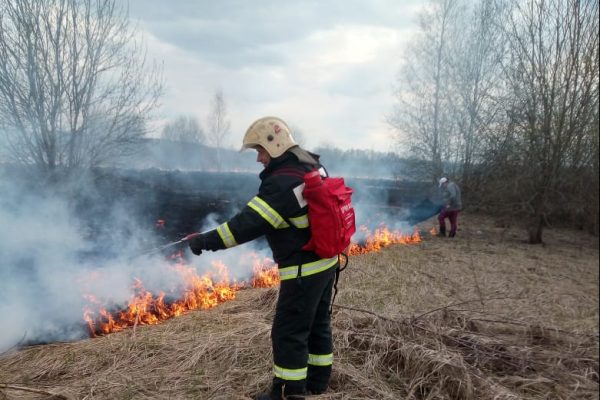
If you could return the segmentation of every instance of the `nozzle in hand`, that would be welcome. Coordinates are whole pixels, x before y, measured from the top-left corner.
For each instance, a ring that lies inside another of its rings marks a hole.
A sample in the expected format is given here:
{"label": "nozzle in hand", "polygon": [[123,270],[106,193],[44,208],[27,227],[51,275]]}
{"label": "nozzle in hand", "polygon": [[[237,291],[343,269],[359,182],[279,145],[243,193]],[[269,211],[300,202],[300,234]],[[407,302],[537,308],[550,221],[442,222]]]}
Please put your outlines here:
{"label": "nozzle in hand", "polygon": [[201,233],[196,232],[186,236],[185,239],[188,243],[192,253],[198,256],[202,254],[202,250],[206,249],[206,240],[205,236]]}
{"label": "nozzle in hand", "polygon": [[202,234],[198,232],[197,232],[187,235],[184,239],[183,237],[183,241],[190,241],[194,238]]}

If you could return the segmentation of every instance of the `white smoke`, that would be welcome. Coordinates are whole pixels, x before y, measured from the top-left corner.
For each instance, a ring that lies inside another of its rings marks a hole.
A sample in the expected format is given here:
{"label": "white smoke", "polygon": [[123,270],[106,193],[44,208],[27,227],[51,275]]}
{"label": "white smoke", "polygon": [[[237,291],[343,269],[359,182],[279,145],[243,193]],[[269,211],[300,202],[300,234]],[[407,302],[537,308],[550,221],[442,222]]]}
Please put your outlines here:
{"label": "white smoke", "polygon": [[[155,294],[162,292],[177,294],[177,290],[185,287],[184,276],[174,271],[172,262],[167,261],[161,252],[150,252],[153,248],[164,244],[163,240],[136,221],[130,205],[116,203],[104,217],[102,229],[97,232],[90,231],[90,227],[80,222],[71,202],[63,195],[38,194],[11,182],[3,182],[0,175],[0,187],[5,189],[0,202],[0,315],[2,319],[0,334],[0,353],[19,344],[74,340],[86,337],[89,333],[83,317],[84,307],[95,305],[89,301],[90,295],[103,305],[124,308],[134,293],[132,286],[136,279],[141,280],[145,289]],[[189,267],[194,268],[198,276],[214,269],[213,265],[219,260],[228,267],[230,280],[243,281],[252,276],[252,264],[247,255],[252,251],[258,251],[261,258],[269,254],[263,250],[257,250],[250,244],[217,253],[205,252],[199,257],[192,256],[186,244],[171,250],[184,249],[190,261]]]}
{"label": "white smoke", "polygon": [[[95,224],[83,223],[79,217],[86,212],[96,212],[94,204],[89,205],[90,209],[76,208],[68,193],[75,191],[75,187],[53,192],[36,190],[34,185],[21,178],[3,176],[0,170],[0,304],[2,327],[0,334],[0,352],[19,343],[47,342],[78,339],[89,335],[83,316],[84,308],[90,305],[90,295],[102,304],[116,308],[125,307],[133,294],[132,285],[136,279],[141,280],[145,289],[155,294],[160,292],[175,293],[184,286],[181,274],[174,273],[171,263],[165,260],[161,252],[147,253],[166,242],[159,232],[148,228],[148,222],[140,219],[157,219],[158,215],[142,215],[136,211],[144,206],[131,201],[114,201],[112,193],[100,192],[88,183],[91,179],[86,177],[77,182],[76,190],[80,193],[88,191],[92,202],[110,204],[109,211],[93,217]],[[198,257],[192,255],[186,244],[181,245],[191,266],[199,276],[214,270],[214,265],[222,263],[228,267],[230,278],[239,282],[248,280],[252,275],[253,252],[258,260],[272,256],[264,240],[258,240],[225,251],[213,252],[206,251]],[[356,187],[358,195],[354,201],[358,225],[364,225],[372,231],[384,222],[390,229],[409,234],[415,229],[406,222],[403,208],[390,213],[386,190]],[[237,211],[232,209],[229,215],[211,215],[204,221],[197,221],[198,232],[213,229]],[[360,243],[363,233],[359,229],[354,239]],[[345,176],[342,170],[332,176]]]}
{"label": "white smoke", "polygon": [[0,332],[0,349],[19,341],[44,336],[52,338],[58,336],[69,339],[79,335],[75,314],[81,316],[82,300],[77,290],[76,278],[79,272],[76,257],[79,250],[85,249],[86,243],[82,238],[77,223],[73,221],[68,209],[64,203],[57,200],[21,194],[17,197],[12,193],[4,193],[0,212],[0,253],[2,261],[0,272],[0,314],[3,320],[3,328]]}

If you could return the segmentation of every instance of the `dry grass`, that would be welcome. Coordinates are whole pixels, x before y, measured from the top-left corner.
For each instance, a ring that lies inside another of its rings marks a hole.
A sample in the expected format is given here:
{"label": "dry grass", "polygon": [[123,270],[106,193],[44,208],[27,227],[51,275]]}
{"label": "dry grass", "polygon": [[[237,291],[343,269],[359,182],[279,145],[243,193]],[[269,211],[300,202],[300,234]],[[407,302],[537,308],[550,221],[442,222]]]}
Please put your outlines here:
{"label": "dry grass", "polygon": [[[545,234],[546,246],[525,245],[523,231],[495,226],[492,220],[465,215],[456,239],[426,237],[419,246],[393,246],[378,253],[354,257],[341,277],[334,311],[335,361],[330,391],[314,399],[598,399],[598,239],[579,232],[549,229]],[[78,342],[28,347],[0,357],[0,399],[48,399],[53,398],[102,399],[245,399],[268,387],[271,377],[270,326],[277,289],[254,289],[240,292],[237,299],[210,310],[190,313],[157,326],[139,326],[128,331]],[[422,225],[425,230],[433,226],[431,220]]]}

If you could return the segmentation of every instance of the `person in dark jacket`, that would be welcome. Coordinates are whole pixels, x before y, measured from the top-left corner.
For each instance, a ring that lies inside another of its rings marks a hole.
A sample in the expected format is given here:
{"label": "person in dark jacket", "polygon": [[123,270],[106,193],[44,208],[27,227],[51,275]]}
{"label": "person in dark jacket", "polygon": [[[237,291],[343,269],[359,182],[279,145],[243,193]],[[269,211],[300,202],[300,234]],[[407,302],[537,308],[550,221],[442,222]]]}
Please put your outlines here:
{"label": "person in dark jacket", "polygon": [[439,228],[438,236],[446,236],[446,226],[445,219],[449,219],[450,223],[450,231],[448,235],[450,237],[455,237],[458,224],[458,214],[463,209],[460,189],[457,184],[445,177],[439,179],[439,186],[441,190],[443,202],[442,204],[442,208],[438,216]]}
{"label": "person in dark jacket", "polygon": [[270,392],[256,397],[260,399],[303,399],[306,393],[317,394],[326,391],[330,378],[333,360],[333,349],[329,308],[336,271],[339,266],[338,257],[322,259],[314,252],[301,250],[311,237],[306,202],[302,195],[304,184],[303,177],[305,173],[317,169],[324,178],[328,174],[319,162],[319,156],[300,148],[295,142],[288,126],[283,120],[275,117],[264,117],[251,124],[244,136],[242,150],[250,148],[257,150],[257,161],[264,165],[264,169],[260,174],[261,184],[257,195],[236,215],[213,230],[190,238],[189,245],[194,254],[200,255],[203,250],[215,251],[232,247],[265,235],[279,269],[281,282],[271,333],[274,375]]}

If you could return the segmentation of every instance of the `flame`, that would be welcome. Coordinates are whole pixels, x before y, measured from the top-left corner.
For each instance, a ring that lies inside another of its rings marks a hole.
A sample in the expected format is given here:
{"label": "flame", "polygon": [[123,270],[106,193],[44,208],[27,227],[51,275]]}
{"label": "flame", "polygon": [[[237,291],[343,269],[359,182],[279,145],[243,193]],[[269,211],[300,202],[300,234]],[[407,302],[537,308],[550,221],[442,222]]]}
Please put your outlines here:
{"label": "flame", "polygon": [[[83,316],[92,337],[116,332],[139,325],[157,324],[165,320],[193,310],[212,308],[224,302],[235,298],[236,292],[244,288],[266,288],[276,286],[280,281],[277,267],[271,258],[260,258],[255,252],[248,255],[252,265],[253,276],[247,281],[237,281],[229,276],[229,268],[221,262],[214,262],[211,271],[203,275],[199,275],[194,267],[186,264],[183,250],[166,257],[171,263],[167,266],[182,279],[183,286],[174,288],[167,292],[159,292],[155,294],[145,288],[141,279],[135,279],[131,289],[132,293],[126,306],[115,304],[110,304],[91,295],[84,296],[88,304],[83,311]],[[354,242],[349,246],[347,254],[352,256],[377,251],[392,244],[417,244],[421,242],[421,234],[417,231],[411,234],[405,234],[399,231],[393,231],[382,224],[372,232],[364,225],[358,228],[358,236],[366,238],[360,244]]]}
{"label": "flame", "polygon": [[270,287],[279,283],[279,276],[278,271],[272,260],[266,258],[261,260],[255,254],[253,267],[254,275],[250,282],[237,282],[229,277],[228,268],[223,263],[218,261],[213,263],[211,272],[199,276],[195,268],[185,263],[182,251],[168,257],[175,262],[169,266],[174,274],[178,274],[185,286],[181,288],[176,288],[167,294],[162,291],[155,295],[146,289],[141,280],[135,278],[132,288],[132,293],[126,307],[120,309],[116,304],[114,312],[101,301],[93,296],[89,295],[84,296],[88,303],[84,310],[84,319],[88,328],[91,337],[120,331],[131,326],[156,324],[173,317],[181,315],[191,310],[212,308],[223,302],[234,299],[237,291],[246,287]]}
{"label": "flame", "polygon": [[420,233],[416,230],[411,234],[405,234],[397,230],[391,231],[386,225],[380,225],[372,234],[366,226],[362,225],[358,229],[360,235],[366,237],[365,241],[361,244],[357,243],[352,243],[349,248],[348,255],[352,255],[365,254],[371,252],[376,252],[392,244],[416,244],[422,241]]}
{"label": "flame", "polygon": [[[276,286],[280,281],[278,269],[275,267],[271,267],[265,268],[265,264],[255,260],[253,263],[253,277],[251,280],[251,286],[255,288],[266,288]],[[271,265],[274,265],[272,261],[271,260]]]}

